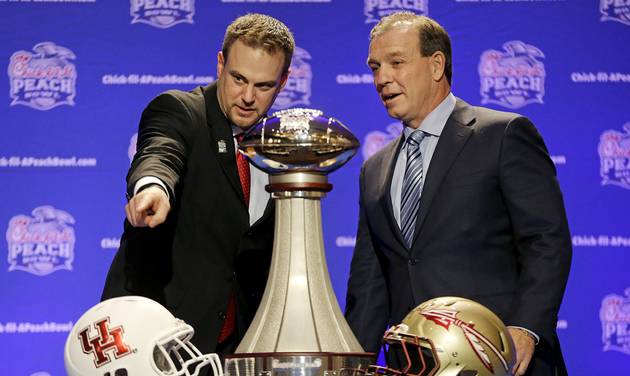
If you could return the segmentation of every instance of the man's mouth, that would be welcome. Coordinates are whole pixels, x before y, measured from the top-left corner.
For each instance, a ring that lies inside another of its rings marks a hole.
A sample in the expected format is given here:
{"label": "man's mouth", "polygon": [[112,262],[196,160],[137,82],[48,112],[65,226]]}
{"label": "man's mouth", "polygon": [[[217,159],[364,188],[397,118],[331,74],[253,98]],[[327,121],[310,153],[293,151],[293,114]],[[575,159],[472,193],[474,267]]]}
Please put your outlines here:
{"label": "man's mouth", "polygon": [[382,95],[382,99],[384,102],[388,102],[400,95],[399,93],[394,93],[396,94],[390,94]]}
{"label": "man's mouth", "polygon": [[245,113],[250,113],[255,112],[255,109],[253,108],[244,108],[240,106],[236,105],[238,106],[236,106],[239,111]]}

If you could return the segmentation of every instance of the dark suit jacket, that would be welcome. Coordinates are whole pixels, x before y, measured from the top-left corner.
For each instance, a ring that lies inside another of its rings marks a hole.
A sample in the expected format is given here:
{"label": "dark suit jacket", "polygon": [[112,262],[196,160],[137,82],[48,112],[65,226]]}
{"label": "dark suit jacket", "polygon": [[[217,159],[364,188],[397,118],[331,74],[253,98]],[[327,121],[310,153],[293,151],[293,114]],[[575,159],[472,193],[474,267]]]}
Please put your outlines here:
{"label": "dark suit jacket", "polygon": [[165,223],[154,229],[133,227],[126,221],[120,247],[108,273],[102,299],[125,295],[142,295],[153,299],[167,307],[175,316],[184,320],[196,330],[192,341],[204,352],[215,351],[231,292],[236,290],[238,306],[237,335],[240,340],[252,318],[263,294],[271,257],[273,237],[273,202],[270,201],[262,218],[250,228],[248,210],[244,200],[237,171],[232,131],[218,104],[216,84],[186,92],[171,90],[156,97],[143,112],[139,127],[138,148],[127,178],[128,193],[131,194],[135,184],[142,176],[156,176],[167,184],[171,200],[171,210]]}
{"label": "dark suit jacket", "polygon": [[442,296],[461,296],[481,303],[497,314],[507,325],[520,326],[531,330],[541,336],[540,349],[547,351],[540,356],[550,356],[563,365],[555,332],[557,316],[570,268],[571,243],[562,196],[556,177],[556,171],[541,137],[531,122],[520,115],[471,106],[459,99],[442,132],[426,175],[412,247],[408,249],[393,215],[390,190],[395,163],[403,141],[401,136],[363,164],[360,181],[360,215],[357,241],[351,266],[346,305],[346,318],[366,351],[377,351],[386,326],[399,323],[413,307],[432,298]]}

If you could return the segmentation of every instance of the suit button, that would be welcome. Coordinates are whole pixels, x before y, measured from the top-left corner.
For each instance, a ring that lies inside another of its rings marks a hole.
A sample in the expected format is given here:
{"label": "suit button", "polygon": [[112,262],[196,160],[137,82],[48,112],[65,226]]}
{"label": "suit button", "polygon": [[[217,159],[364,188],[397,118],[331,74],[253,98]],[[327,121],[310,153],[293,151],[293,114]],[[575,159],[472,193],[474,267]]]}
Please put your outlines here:
{"label": "suit button", "polygon": [[408,259],[408,264],[411,265],[415,265],[417,264],[417,260],[415,258],[412,258]]}
{"label": "suit button", "polygon": [[221,311],[218,315],[219,319],[224,320],[226,319],[226,313]]}

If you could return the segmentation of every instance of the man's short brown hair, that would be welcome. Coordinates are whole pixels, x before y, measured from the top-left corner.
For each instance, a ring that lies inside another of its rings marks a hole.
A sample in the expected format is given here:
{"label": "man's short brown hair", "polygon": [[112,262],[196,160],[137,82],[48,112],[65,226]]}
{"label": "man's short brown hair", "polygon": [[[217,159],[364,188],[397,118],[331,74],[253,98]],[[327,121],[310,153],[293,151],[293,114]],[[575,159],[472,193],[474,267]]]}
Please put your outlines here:
{"label": "man's short brown hair", "polygon": [[222,51],[225,61],[227,61],[230,48],[237,39],[249,47],[256,48],[263,48],[267,53],[274,54],[280,52],[284,54],[284,71],[286,72],[290,66],[295,44],[293,35],[286,25],[280,21],[272,17],[261,14],[252,13],[239,17],[232,22],[228,27],[225,34],[222,47]]}
{"label": "man's short brown hair", "polygon": [[370,34],[370,41],[393,28],[409,25],[415,27],[419,34],[419,43],[421,56],[426,57],[433,55],[435,52],[440,51],[445,54],[445,75],[450,86],[452,75],[452,54],[450,37],[443,27],[434,20],[425,16],[417,15],[411,12],[397,12],[381,19],[377,25],[375,25]]}

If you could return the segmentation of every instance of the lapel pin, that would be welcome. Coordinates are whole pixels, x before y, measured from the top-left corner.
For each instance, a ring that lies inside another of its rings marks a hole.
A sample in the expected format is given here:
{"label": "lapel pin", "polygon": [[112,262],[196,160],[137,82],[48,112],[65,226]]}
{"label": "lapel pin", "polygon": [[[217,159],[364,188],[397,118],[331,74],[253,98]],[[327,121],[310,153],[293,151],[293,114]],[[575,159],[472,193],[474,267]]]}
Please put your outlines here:
{"label": "lapel pin", "polygon": [[218,148],[218,152],[221,153],[226,153],[227,151],[226,142],[223,140],[219,140],[217,143]]}

